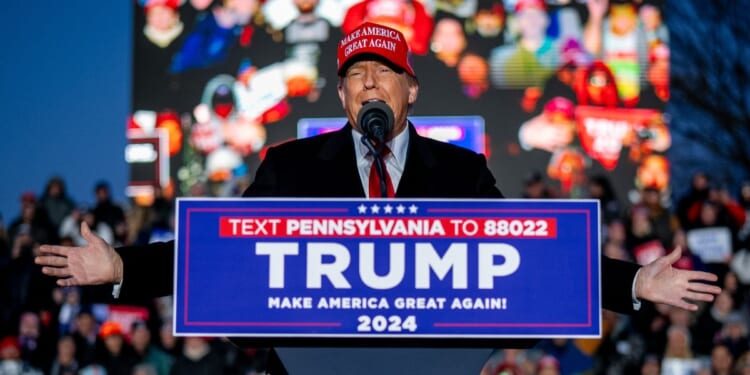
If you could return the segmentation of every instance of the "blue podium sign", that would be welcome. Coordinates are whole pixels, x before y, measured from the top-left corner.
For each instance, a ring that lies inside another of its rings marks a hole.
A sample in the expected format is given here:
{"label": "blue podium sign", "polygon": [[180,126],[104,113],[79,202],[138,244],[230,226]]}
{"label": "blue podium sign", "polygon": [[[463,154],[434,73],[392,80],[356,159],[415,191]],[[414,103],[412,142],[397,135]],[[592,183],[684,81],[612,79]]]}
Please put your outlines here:
{"label": "blue podium sign", "polygon": [[599,202],[587,200],[276,199],[185,199],[177,200],[177,221],[174,330],[177,335],[215,335],[260,338],[297,338],[476,339],[600,336]]}

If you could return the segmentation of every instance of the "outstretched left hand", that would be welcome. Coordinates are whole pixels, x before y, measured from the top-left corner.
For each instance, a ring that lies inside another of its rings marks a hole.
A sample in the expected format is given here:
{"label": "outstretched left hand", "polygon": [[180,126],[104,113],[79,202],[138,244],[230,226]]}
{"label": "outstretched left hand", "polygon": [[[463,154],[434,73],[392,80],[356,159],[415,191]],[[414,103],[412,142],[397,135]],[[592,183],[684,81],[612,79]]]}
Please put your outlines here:
{"label": "outstretched left hand", "polygon": [[678,247],[669,254],[661,257],[641,268],[636,280],[635,293],[637,298],[648,300],[655,303],[662,303],[692,311],[696,311],[699,307],[695,302],[711,302],[721,291],[721,287],[710,284],[715,282],[719,279],[715,274],[699,271],[693,271],[677,269],[672,266],[681,257],[682,249]]}

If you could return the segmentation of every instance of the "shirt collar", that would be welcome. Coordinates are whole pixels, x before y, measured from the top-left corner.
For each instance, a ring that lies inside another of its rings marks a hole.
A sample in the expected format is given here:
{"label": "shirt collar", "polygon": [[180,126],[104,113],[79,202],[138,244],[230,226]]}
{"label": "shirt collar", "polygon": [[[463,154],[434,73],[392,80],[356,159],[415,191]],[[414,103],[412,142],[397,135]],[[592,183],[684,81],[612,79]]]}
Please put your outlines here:
{"label": "shirt collar", "polygon": [[[408,126],[394,138],[386,143],[386,144],[390,149],[393,156],[398,165],[404,166],[405,164],[410,133]],[[352,127],[352,135],[355,148],[355,152],[358,158],[367,158],[369,151],[365,145],[361,143],[362,134]]]}

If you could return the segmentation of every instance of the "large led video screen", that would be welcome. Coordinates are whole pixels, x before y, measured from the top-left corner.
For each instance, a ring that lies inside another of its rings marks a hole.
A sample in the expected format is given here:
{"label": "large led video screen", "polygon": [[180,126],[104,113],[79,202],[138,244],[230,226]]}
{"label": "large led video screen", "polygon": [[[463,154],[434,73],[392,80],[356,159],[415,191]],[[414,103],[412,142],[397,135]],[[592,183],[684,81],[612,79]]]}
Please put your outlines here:
{"label": "large led video screen", "polygon": [[481,145],[472,148],[485,154],[501,190],[508,196],[521,196],[524,177],[539,171],[563,197],[580,196],[588,175],[607,174],[621,194],[646,185],[666,190],[669,183],[669,164],[664,154],[672,142],[663,111],[669,95],[669,41],[661,1],[583,0],[282,0],[136,0],[134,14],[132,112],[128,126],[129,137],[146,137],[161,129],[168,137],[169,183],[154,179],[154,185],[184,196],[198,183],[208,183],[214,196],[234,193],[253,176],[267,147],[299,137],[301,127],[322,119],[344,119],[337,92],[336,47],[342,35],[367,20],[402,30],[409,43],[420,89],[413,117],[481,119]]}

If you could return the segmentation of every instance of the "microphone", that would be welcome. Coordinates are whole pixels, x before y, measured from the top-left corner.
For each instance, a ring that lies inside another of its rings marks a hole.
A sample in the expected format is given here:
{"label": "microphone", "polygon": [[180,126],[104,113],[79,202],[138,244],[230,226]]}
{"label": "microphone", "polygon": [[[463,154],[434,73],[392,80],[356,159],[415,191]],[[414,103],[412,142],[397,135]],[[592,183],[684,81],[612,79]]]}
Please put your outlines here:
{"label": "microphone", "polygon": [[379,101],[372,101],[366,103],[360,110],[358,114],[358,123],[360,128],[365,135],[373,141],[376,141],[379,146],[382,146],[385,142],[386,137],[390,134],[393,129],[394,123],[394,115],[393,111],[386,103]]}
{"label": "microphone", "polygon": [[373,101],[367,103],[359,110],[357,123],[364,134],[360,140],[368,149],[373,156],[375,168],[380,180],[380,185],[381,197],[388,198],[385,176],[385,165],[382,156],[382,152],[385,146],[385,139],[392,132],[394,121],[394,115],[392,109],[385,102]]}

